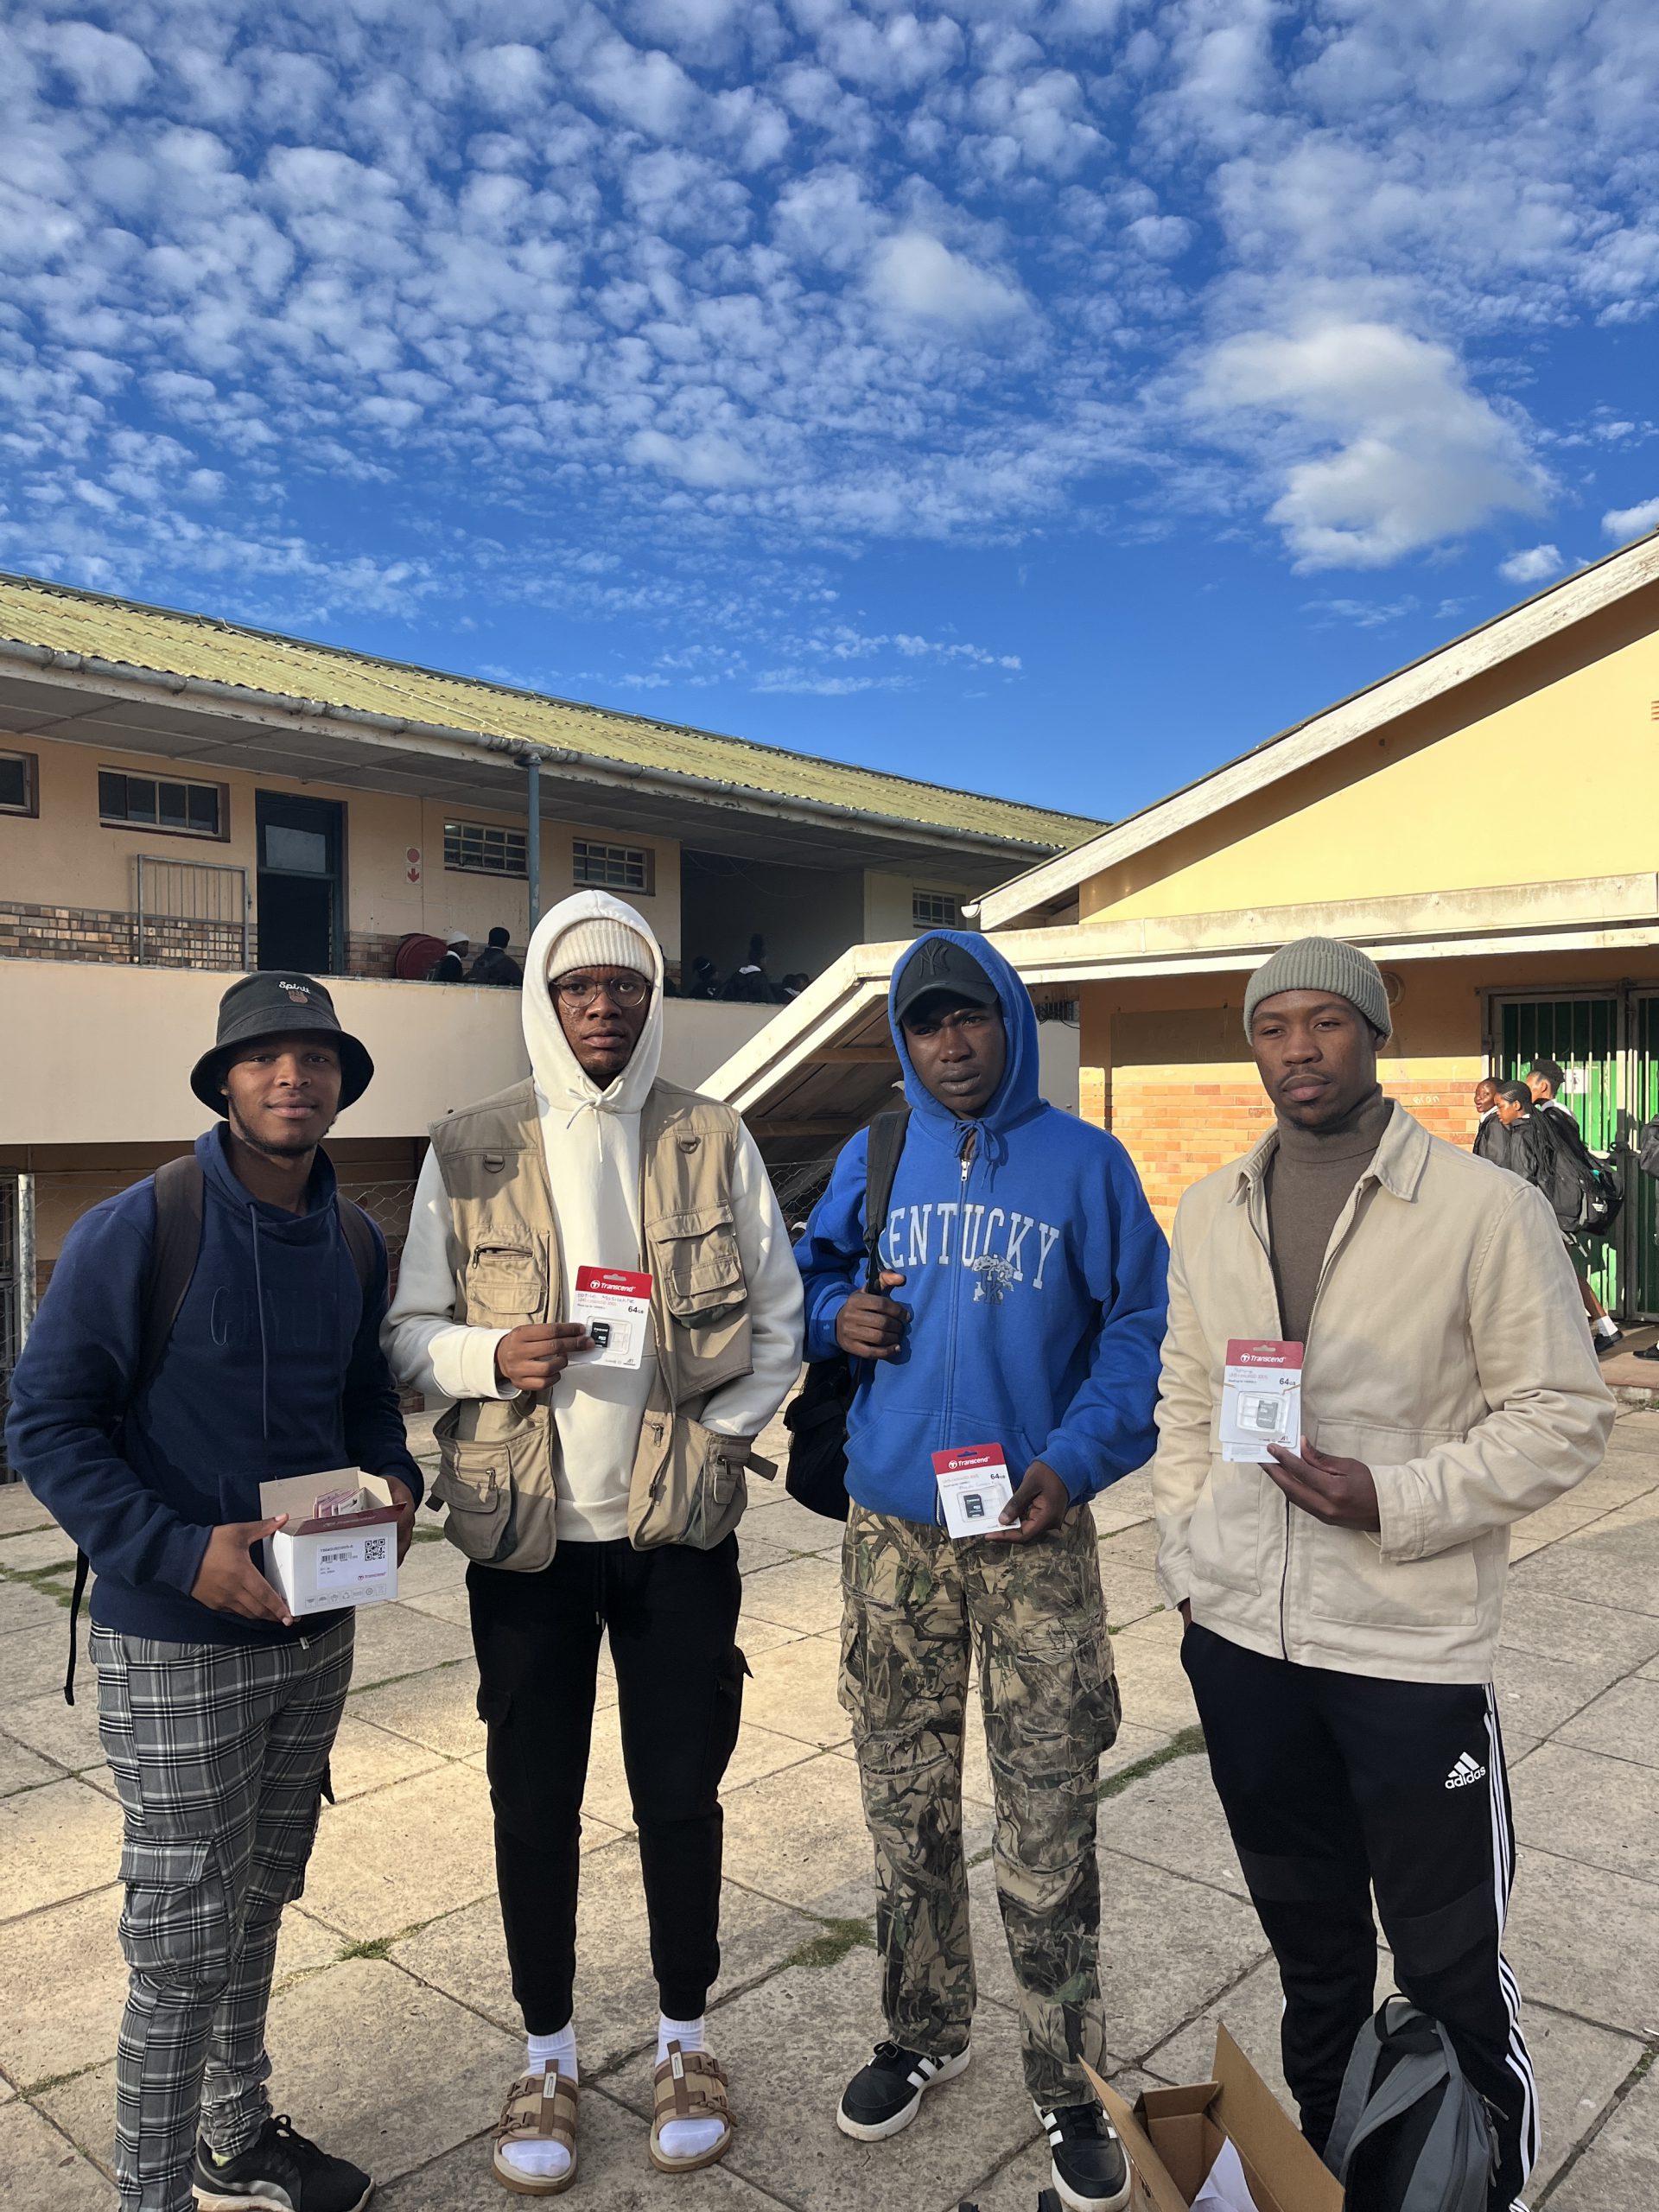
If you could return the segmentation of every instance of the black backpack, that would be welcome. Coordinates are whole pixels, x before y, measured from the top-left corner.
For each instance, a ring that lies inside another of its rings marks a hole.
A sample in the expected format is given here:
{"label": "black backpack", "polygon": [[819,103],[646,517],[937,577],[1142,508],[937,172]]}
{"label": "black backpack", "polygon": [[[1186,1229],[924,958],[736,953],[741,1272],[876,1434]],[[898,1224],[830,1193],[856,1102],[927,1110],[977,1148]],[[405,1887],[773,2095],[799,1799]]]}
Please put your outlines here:
{"label": "black backpack", "polygon": [[1656,1116],[1643,1126],[1638,1141],[1637,1163],[1640,1172],[1651,1178],[1659,1179],[1659,1116]]}
{"label": "black backpack", "polygon": [[1564,1229],[1603,1237],[1610,1234],[1624,1204],[1624,1192],[1616,1169],[1591,1153],[1573,1116],[1566,1109],[1537,1109],[1534,1116],[1548,1135],[1552,1160],[1552,1187],[1546,1192]]}
{"label": "black backpack", "polygon": [[[847,1415],[859,1380],[855,1363],[839,1349],[832,1356],[810,1363],[800,1392],[786,1410],[784,1420],[791,1435],[785,1478],[787,1492],[815,1513],[845,1522],[849,1508],[845,1485]],[[864,1209],[865,1290],[877,1292],[882,1270],[877,1246],[886,1219],[909,1115],[908,1107],[880,1115],[868,1127]]]}
{"label": "black backpack", "polygon": [[1485,2212],[1497,2154],[1489,2108],[1464,2076],[1444,2026],[1396,1994],[1359,2031],[1345,2073],[1324,2162],[1344,2187],[1346,2212]]}
{"label": "black backpack", "polygon": [[[164,1163],[155,1173],[156,1223],[143,1288],[143,1327],[127,1402],[136,1399],[157,1367],[193,1280],[200,1251],[206,1184],[200,1164],[194,1152]],[[336,1192],[336,1206],[340,1226],[365,1297],[374,1279],[378,1255],[373,1228],[364,1209]],[[76,1665],[76,1626],[89,1573],[88,1557],[78,1548],[70,1610],[70,1651],[64,1687],[66,1703],[73,1706]]]}

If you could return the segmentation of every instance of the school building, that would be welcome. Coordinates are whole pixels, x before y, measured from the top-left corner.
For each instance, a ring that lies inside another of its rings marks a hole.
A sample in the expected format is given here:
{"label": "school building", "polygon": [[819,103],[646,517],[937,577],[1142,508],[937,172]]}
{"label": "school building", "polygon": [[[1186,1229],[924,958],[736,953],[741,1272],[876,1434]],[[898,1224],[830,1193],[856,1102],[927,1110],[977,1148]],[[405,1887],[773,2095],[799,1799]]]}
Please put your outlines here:
{"label": "school building", "polygon": [[[231,975],[250,967],[293,967],[328,977],[341,1020],[370,1046],[378,1077],[329,1143],[345,1184],[399,1243],[429,1122],[525,1071],[516,993],[423,982],[450,931],[466,930],[476,951],[499,925],[521,954],[534,914],[582,886],[610,887],[649,918],[673,971],[704,955],[726,976],[762,933],[771,976],[820,971],[855,944],[945,922],[1011,872],[1095,834],[1100,823],[582,704],[17,576],[0,576],[0,1017],[7,1075],[0,1089],[0,1390],[67,1227],[88,1206],[189,1147],[204,1120],[186,1080]],[[664,1073],[695,1084],[768,1021],[768,1006],[669,1000]]]}
{"label": "school building", "polygon": [[[1467,1145],[1477,1122],[1471,1093],[1482,1074],[1515,1075],[1545,1053],[1567,1070],[1569,1104],[1595,1148],[1618,1154],[1629,1198],[1599,1272],[1609,1307],[1628,1319],[1659,1317],[1655,1183],[1636,1173],[1630,1141],[1659,1101],[1659,536],[1630,545],[1095,836],[1016,874],[966,910],[1004,949],[1041,1001],[1073,1001],[1080,1027],[1080,1110],[1122,1138],[1166,1222],[1188,1184],[1249,1148],[1270,1120],[1241,1027],[1247,975],[1276,945],[1306,933],[1337,934],[1364,947],[1386,971],[1396,1027],[1382,1065],[1384,1085],[1440,1136]],[[889,1099],[898,1068],[887,1037],[883,997],[898,944],[857,946],[715,1073],[709,1086],[738,1103],[778,1160],[821,1158]]]}

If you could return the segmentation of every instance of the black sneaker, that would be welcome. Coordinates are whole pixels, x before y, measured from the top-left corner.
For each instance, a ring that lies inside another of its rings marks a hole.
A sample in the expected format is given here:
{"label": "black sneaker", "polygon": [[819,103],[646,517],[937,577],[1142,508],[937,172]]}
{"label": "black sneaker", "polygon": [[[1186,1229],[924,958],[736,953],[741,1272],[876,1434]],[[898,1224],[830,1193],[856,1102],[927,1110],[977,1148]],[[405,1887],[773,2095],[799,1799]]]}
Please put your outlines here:
{"label": "black sneaker", "polygon": [[346,2160],[328,2155],[294,2129],[286,2115],[268,2120],[259,2139],[248,2151],[222,2163],[201,2141],[197,2144],[194,2195],[204,2212],[360,2212],[373,2192],[371,2177]]}
{"label": "black sneaker", "polygon": [[1130,2200],[1131,2174],[1122,2144],[1097,2104],[1090,2102],[1037,2111],[1052,2146],[1052,2181],[1062,2203],[1072,2212],[1121,2212]]}
{"label": "black sneaker", "polygon": [[889,2041],[876,2045],[871,2063],[854,2075],[844,2092],[836,2116],[839,2131],[858,2140],[875,2141],[898,2133],[912,2121],[927,2089],[963,2072],[970,2063],[970,2048],[950,2056],[934,2056],[907,2050]]}
{"label": "black sneaker", "polygon": [[1605,1357],[1620,1347],[1624,1343],[1624,1332],[1618,1331],[1611,1334],[1596,1332],[1595,1348],[1598,1357]]}

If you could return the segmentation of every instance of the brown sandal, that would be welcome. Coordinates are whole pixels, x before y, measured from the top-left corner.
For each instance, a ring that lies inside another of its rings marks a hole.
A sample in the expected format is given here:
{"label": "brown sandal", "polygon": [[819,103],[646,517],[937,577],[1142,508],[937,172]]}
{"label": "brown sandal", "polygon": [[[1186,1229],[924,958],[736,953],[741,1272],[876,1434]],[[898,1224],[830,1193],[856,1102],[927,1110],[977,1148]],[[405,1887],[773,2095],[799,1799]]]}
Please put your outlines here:
{"label": "brown sandal", "polygon": [[[542,2075],[526,2074],[512,2085],[495,2131],[492,2161],[495,2179],[512,2192],[550,2196],[567,2190],[576,2177],[575,2139],[578,2088],[576,2080],[563,2075],[556,2062]],[[556,2142],[569,2152],[570,2165],[557,2177],[531,2174],[515,2168],[503,2154],[509,2143],[543,2140]]]}
{"label": "brown sandal", "polygon": [[[678,2042],[669,2043],[667,2057],[653,2075],[654,2118],[648,2150],[652,2164],[663,2173],[690,2172],[710,2165],[724,2157],[733,2139],[733,2122],[727,2092],[727,2077],[718,2061],[706,2051],[683,2052]],[[691,2158],[675,2159],[661,2149],[661,2130],[666,2122],[695,2119],[715,2119],[723,2122],[723,2133],[710,2148]]]}

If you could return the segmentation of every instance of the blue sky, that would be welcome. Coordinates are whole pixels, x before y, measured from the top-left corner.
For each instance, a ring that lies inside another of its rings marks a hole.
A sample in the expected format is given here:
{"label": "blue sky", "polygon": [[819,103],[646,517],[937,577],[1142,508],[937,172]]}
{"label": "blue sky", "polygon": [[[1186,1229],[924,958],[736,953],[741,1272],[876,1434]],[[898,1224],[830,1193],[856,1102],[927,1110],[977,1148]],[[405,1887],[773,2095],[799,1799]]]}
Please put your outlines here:
{"label": "blue sky", "polygon": [[1647,0],[960,0],[946,10],[865,0],[226,0],[86,9],[14,3],[0,23],[0,565],[1105,816],[1125,812],[1659,522],[1653,308],[1659,296],[1659,11]]}

